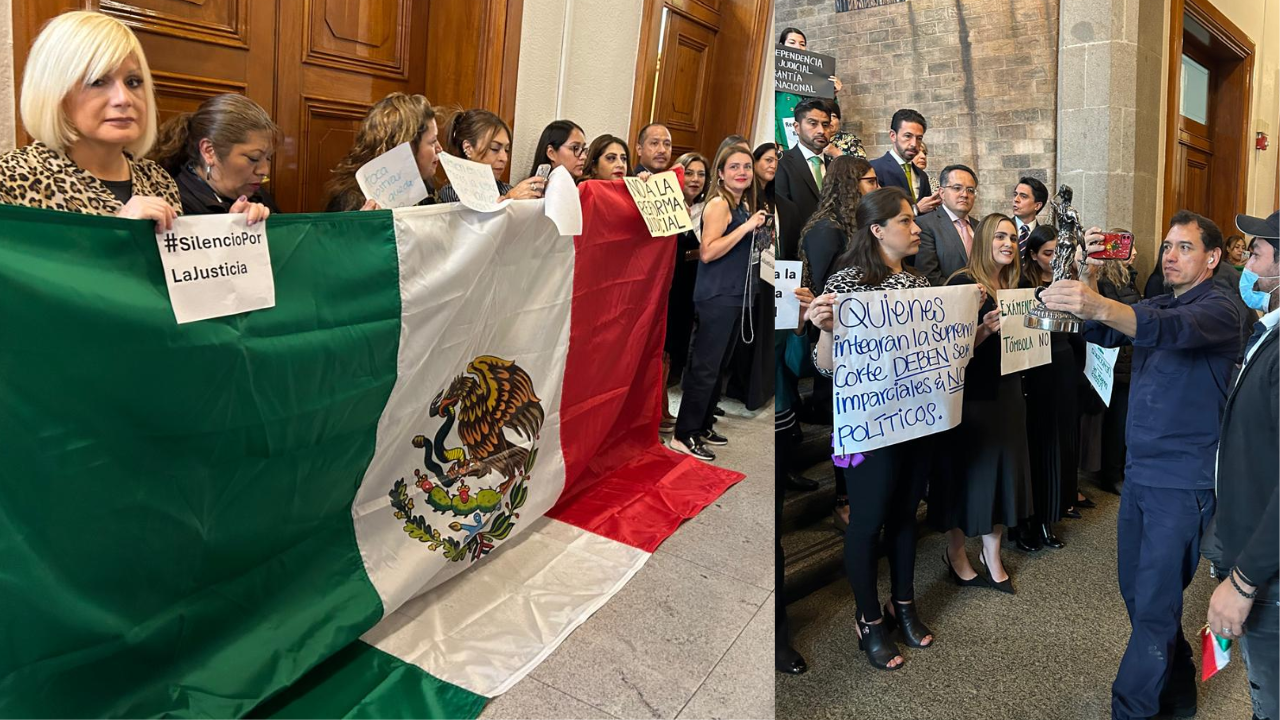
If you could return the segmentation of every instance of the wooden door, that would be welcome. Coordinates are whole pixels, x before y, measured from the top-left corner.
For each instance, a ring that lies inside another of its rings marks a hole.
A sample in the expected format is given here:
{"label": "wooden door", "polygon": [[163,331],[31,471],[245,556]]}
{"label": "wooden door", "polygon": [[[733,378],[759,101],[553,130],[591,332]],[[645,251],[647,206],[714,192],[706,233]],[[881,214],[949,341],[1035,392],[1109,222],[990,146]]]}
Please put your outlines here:
{"label": "wooden door", "polygon": [[673,159],[684,153],[706,147],[709,143],[703,142],[702,128],[706,107],[706,96],[711,83],[711,52],[716,33],[707,26],[678,10],[665,9],[667,14],[664,24],[665,32],[660,44],[660,63],[664,66],[658,74],[655,95],[655,118],[661,118],[671,132],[673,147]]}
{"label": "wooden door", "polygon": [[1178,206],[1209,217],[1213,215],[1210,193],[1211,179],[1214,175],[1214,110],[1216,106],[1215,69],[1212,59],[1188,48],[1182,63],[1181,90],[1175,176],[1175,194]]}
{"label": "wooden door", "polygon": [[[65,11],[79,9],[97,10],[122,20],[136,32],[151,66],[157,93],[157,108],[162,122],[175,113],[193,110],[207,98],[224,93],[243,93],[270,111],[274,98],[276,3],[245,0],[136,0],[130,3],[119,0],[43,0],[14,3],[15,78],[19,89],[27,52],[39,31],[48,20]],[[30,141],[20,129],[19,145]]]}

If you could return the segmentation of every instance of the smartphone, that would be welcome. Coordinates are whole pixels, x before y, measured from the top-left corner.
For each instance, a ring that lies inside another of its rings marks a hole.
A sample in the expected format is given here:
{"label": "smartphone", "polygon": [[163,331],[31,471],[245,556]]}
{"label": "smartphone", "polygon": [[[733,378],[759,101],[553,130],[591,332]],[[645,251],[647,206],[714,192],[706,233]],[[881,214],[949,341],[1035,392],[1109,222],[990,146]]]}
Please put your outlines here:
{"label": "smartphone", "polygon": [[1133,234],[1127,233],[1102,233],[1105,244],[1103,250],[1091,252],[1087,256],[1096,259],[1127,260],[1131,256],[1133,243]]}
{"label": "smartphone", "polygon": [[546,163],[539,165],[536,172],[536,176],[543,179],[547,179],[548,178],[552,168],[551,168],[550,164]]}

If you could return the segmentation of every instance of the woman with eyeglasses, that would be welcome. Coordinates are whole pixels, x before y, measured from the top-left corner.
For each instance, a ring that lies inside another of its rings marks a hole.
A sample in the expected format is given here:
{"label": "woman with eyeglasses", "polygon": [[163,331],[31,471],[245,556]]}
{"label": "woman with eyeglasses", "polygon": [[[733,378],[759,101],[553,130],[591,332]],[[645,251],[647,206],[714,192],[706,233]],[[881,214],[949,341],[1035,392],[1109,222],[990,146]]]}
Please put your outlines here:
{"label": "woman with eyeglasses", "polygon": [[556,120],[549,124],[542,133],[536,146],[537,150],[528,177],[536,177],[539,166],[546,164],[552,170],[560,166],[565,166],[576,182],[583,177],[588,148],[582,128],[570,120]]}

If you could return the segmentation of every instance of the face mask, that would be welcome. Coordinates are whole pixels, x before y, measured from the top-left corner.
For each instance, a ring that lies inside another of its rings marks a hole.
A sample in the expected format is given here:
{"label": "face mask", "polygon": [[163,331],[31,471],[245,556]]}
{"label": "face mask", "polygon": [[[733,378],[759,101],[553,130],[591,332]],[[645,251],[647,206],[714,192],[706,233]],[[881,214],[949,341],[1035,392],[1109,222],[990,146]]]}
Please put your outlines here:
{"label": "face mask", "polygon": [[1272,276],[1261,278],[1251,270],[1246,269],[1241,272],[1239,288],[1243,300],[1248,307],[1263,312],[1269,311],[1270,294],[1280,288],[1276,288],[1269,292],[1264,292],[1253,288],[1259,279],[1276,279],[1280,276]]}

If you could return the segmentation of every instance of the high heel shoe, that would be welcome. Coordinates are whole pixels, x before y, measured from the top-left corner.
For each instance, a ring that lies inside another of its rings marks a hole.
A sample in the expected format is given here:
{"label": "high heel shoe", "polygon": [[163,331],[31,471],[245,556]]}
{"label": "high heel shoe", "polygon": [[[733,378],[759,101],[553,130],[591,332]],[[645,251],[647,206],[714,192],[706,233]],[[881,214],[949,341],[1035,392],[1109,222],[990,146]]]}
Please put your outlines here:
{"label": "high heel shoe", "polygon": [[980,561],[987,574],[986,579],[987,583],[992,587],[1007,594],[1016,594],[1010,574],[1004,581],[995,581],[985,560],[985,548],[980,553]]}
{"label": "high heel shoe", "polygon": [[859,635],[859,649],[865,652],[871,665],[878,669],[890,671],[900,669],[902,664],[895,666],[888,665],[896,656],[900,658],[901,654],[889,636],[885,621],[874,624],[868,624],[859,619],[857,623]]}
{"label": "high heel shoe", "polygon": [[962,579],[954,569],[950,560],[949,555],[944,548],[944,561],[949,571],[950,576],[953,582],[959,586],[979,586],[987,584],[983,577],[979,574],[968,580]]}
{"label": "high heel shoe", "polygon": [[923,642],[925,638],[934,634],[920,619],[915,610],[915,602],[902,603],[897,601],[892,601],[894,613],[890,613],[890,607],[887,603],[883,609],[883,622],[890,633],[896,626],[901,628],[904,642],[907,646],[917,649],[925,649],[931,647],[937,636],[927,643]]}
{"label": "high heel shoe", "polygon": [[1039,528],[1041,541],[1043,546],[1055,549],[1060,549],[1064,547],[1065,543],[1054,535],[1050,526],[1048,523],[1042,523]]}

